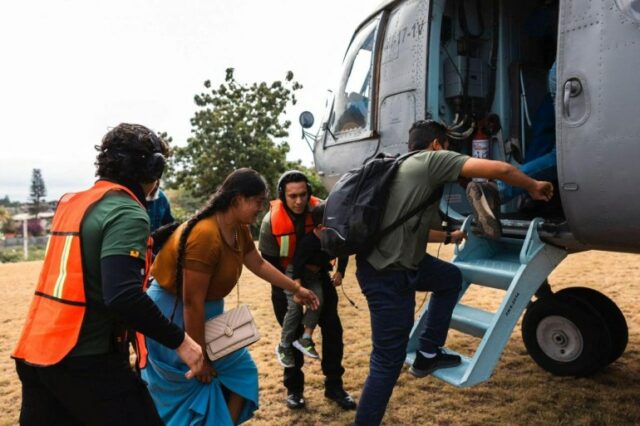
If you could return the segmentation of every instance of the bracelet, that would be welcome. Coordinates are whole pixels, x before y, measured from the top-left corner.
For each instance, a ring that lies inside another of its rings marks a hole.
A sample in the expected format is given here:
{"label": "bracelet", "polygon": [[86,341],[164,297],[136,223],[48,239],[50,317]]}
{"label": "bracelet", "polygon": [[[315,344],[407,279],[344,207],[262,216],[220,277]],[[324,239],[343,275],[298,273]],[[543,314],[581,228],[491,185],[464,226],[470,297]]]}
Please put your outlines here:
{"label": "bracelet", "polygon": [[452,241],[452,236],[450,231],[446,231],[446,236],[444,242],[445,245],[447,245],[451,243]]}

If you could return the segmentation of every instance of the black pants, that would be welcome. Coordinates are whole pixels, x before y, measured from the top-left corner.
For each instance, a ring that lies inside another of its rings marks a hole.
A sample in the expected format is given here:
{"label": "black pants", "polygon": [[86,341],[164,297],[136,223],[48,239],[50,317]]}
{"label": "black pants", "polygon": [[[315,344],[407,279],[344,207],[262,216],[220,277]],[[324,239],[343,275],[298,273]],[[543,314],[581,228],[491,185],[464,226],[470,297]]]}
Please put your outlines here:
{"label": "black pants", "polygon": [[[324,296],[324,303],[318,324],[321,330],[322,338],[322,358],[321,365],[325,380],[325,389],[343,388],[342,377],[344,370],[342,366],[343,350],[343,330],[337,309],[338,297],[335,287],[329,282],[325,282],[323,286]],[[304,358],[301,352],[294,350],[295,367],[284,368],[284,384],[289,394],[294,393],[302,394],[304,390],[304,374],[302,370],[304,363]],[[287,310],[287,300],[284,290],[272,285],[272,304],[277,320],[281,326]],[[303,328],[300,325],[297,337],[302,336]]]}
{"label": "black pants", "polygon": [[29,426],[62,425],[162,425],[154,404],[142,380],[130,369],[127,358],[120,354],[105,354],[105,355],[70,357],[53,366],[45,367],[35,367],[16,360],[16,369],[22,384],[22,402],[20,418],[20,424]]}

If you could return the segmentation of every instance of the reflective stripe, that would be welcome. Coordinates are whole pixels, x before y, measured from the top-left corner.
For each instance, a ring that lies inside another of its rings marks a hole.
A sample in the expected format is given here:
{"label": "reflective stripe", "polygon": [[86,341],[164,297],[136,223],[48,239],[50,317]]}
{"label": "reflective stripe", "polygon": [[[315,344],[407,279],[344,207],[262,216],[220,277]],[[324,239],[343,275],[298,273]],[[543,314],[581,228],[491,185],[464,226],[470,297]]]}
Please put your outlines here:
{"label": "reflective stripe", "polygon": [[289,257],[289,236],[287,235],[288,236],[283,236],[281,237],[280,248],[280,257]]}
{"label": "reflective stripe", "polygon": [[66,279],[67,271],[67,265],[72,242],[74,236],[70,235],[65,238],[65,242],[61,258],[60,265],[60,271],[54,289],[53,295],[58,298],[62,298],[62,292],[64,287],[64,283]]}
{"label": "reflective stripe", "polygon": [[44,255],[46,259],[47,254],[49,250],[50,245],[52,236],[50,234],[47,239],[47,242]]}

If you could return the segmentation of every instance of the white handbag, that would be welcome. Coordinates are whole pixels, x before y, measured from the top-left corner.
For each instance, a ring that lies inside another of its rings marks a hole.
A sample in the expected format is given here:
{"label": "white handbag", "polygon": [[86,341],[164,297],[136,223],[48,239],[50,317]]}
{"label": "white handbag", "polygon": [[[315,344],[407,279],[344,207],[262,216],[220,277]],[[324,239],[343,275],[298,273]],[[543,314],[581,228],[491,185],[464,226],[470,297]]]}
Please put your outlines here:
{"label": "white handbag", "polygon": [[207,353],[211,362],[219,359],[237,350],[250,345],[258,341],[260,337],[256,324],[247,305],[241,305],[239,303],[237,307],[226,312],[205,322],[205,341]]}

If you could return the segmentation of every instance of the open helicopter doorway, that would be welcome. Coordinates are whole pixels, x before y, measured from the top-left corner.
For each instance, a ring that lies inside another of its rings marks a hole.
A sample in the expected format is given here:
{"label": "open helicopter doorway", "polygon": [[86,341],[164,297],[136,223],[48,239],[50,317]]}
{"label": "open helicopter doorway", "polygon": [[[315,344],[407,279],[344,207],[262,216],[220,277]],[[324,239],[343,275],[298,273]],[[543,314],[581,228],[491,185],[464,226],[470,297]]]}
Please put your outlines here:
{"label": "open helicopter doorway", "polygon": [[[434,0],[431,4],[432,21],[429,40],[429,73],[427,93],[427,109],[431,116],[448,124],[451,129],[452,149],[463,153],[512,163],[528,174],[540,180],[552,180],[556,189],[554,198],[550,203],[532,202],[525,193],[501,184],[502,211],[507,227],[523,228],[535,217],[543,217],[547,226],[564,224],[565,220],[559,195],[557,174],[554,99],[556,90],[554,76],[557,42],[559,0],[529,0],[514,2],[494,0]],[[446,188],[441,208],[450,218],[460,220],[472,212],[461,186],[454,184]]]}

